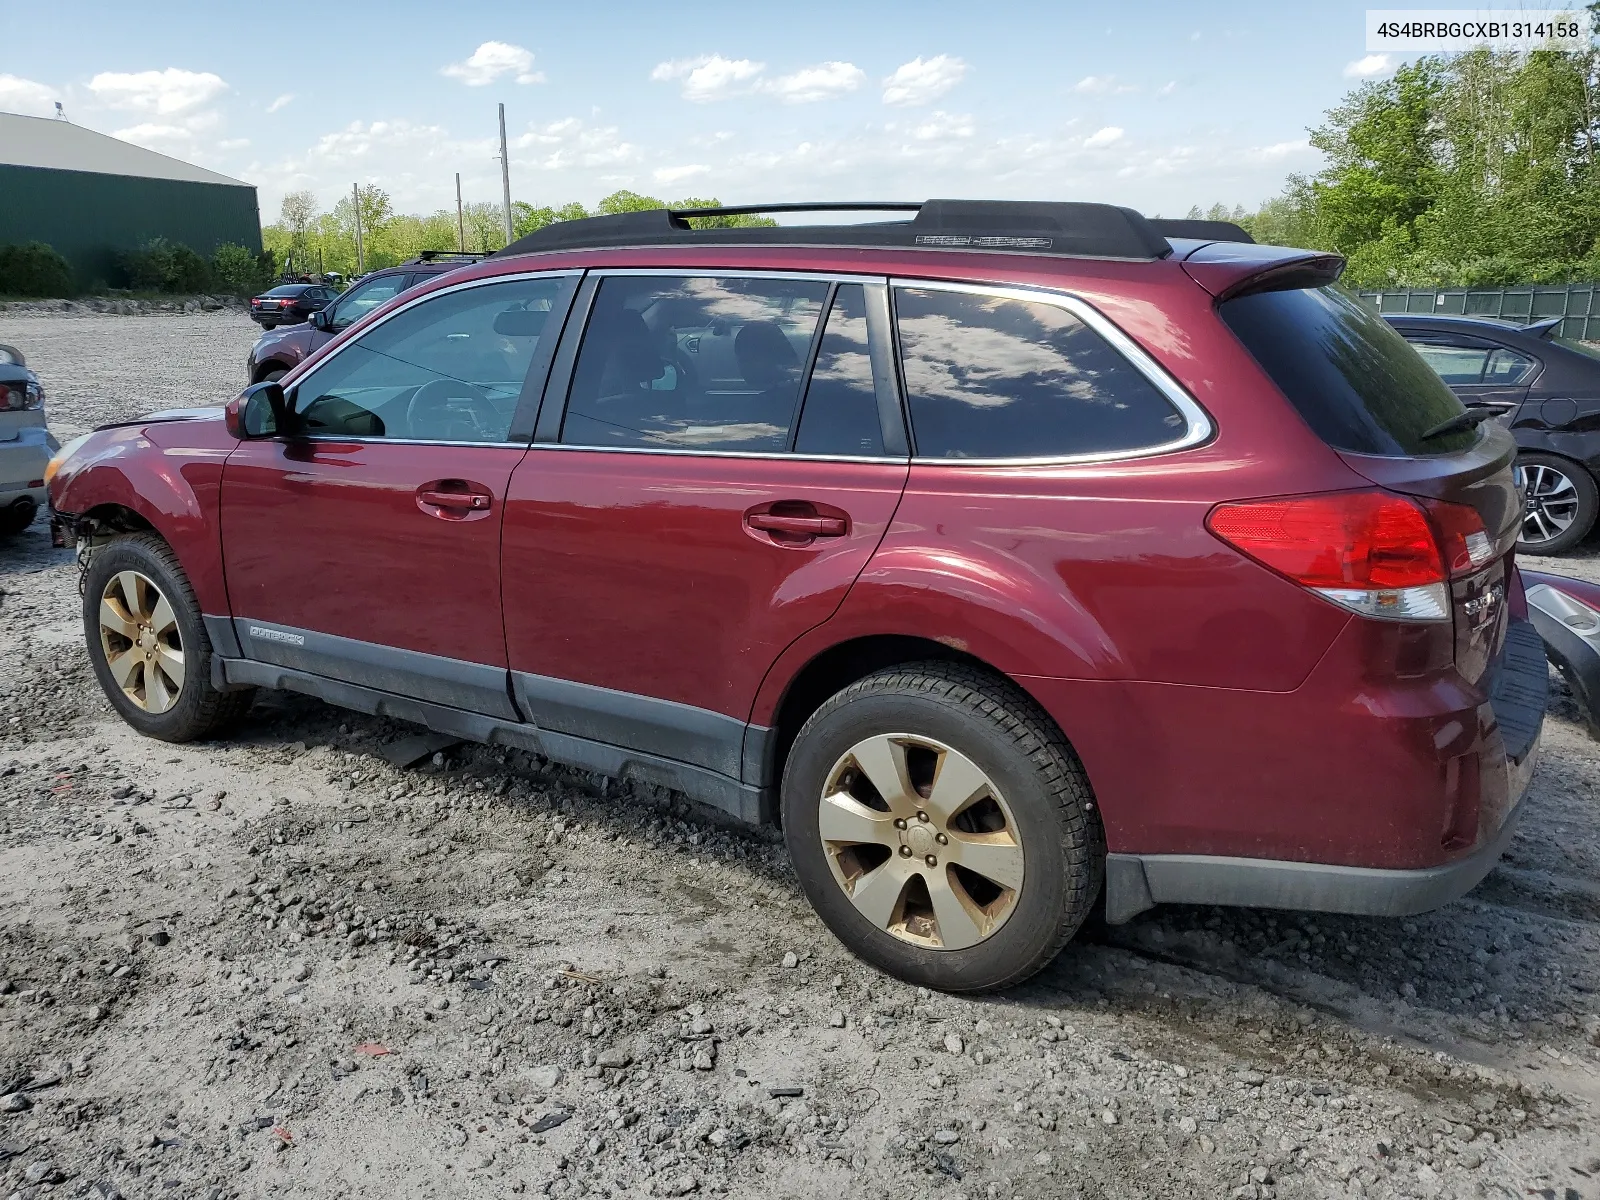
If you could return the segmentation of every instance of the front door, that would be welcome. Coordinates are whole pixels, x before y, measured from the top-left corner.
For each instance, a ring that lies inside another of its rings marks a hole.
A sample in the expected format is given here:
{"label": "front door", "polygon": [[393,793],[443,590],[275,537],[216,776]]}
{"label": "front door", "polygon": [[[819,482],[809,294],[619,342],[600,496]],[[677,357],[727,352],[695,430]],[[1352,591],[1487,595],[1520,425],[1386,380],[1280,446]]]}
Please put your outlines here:
{"label": "front door", "polygon": [[551,308],[563,311],[572,277],[544,276],[464,285],[402,308],[316,366],[292,388],[293,428],[278,437],[246,441],[229,457],[222,484],[221,518],[227,585],[239,640],[246,656],[368,687],[511,718],[501,611],[500,532],[508,481],[526,449],[526,435],[512,439],[513,418],[530,374],[540,387],[548,354],[539,354]]}
{"label": "front door", "polygon": [[605,276],[595,295],[556,444],[536,444],[512,477],[504,536],[507,641],[515,691],[527,716],[545,728],[640,750],[740,778],[744,729],[759,685],[770,665],[791,642],[832,615],[882,538],[904,488],[909,465],[894,432],[880,423],[880,385],[893,387],[869,352],[867,304],[882,302],[882,285],[815,278],[655,274]]}

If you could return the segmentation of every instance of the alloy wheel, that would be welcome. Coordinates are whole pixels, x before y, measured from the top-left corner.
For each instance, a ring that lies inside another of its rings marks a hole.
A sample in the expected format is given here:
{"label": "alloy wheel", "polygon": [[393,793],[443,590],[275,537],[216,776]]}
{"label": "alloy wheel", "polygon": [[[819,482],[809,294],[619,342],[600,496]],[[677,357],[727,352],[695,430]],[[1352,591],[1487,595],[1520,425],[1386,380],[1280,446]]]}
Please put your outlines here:
{"label": "alloy wheel", "polygon": [[177,703],[185,681],[185,656],[174,610],[157,585],[147,576],[133,569],[118,572],[106,582],[99,605],[100,644],[113,679],[132,703],[151,715],[167,712]]}
{"label": "alloy wheel", "polygon": [[1524,546],[1535,548],[1558,537],[1569,529],[1577,518],[1580,506],[1580,497],[1574,482],[1562,471],[1543,463],[1529,463],[1524,466],[1526,483],[1522,535]]}
{"label": "alloy wheel", "polygon": [[999,789],[978,766],[960,752],[933,739],[909,734],[886,734],[863,739],[840,757],[828,774],[819,805],[820,834],[831,872],[856,909],[876,927],[920,948],[966,950],[993,935],[1015,911],[1024,876],[1024,853],[1016,820]]}

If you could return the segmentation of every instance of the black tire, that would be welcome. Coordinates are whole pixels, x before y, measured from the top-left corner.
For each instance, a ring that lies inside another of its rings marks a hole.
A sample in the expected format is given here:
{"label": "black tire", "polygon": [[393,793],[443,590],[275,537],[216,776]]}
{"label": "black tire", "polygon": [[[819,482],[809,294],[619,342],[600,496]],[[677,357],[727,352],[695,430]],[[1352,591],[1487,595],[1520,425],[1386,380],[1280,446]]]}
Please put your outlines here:
{"label": "black tire", "polygon": [[[254,690],[220,691],[211,685],[212,650],[195,596],[174,551],[154,533],[121,537],[95,551],[85,576],[83,616],[87,649],[96,677],[115,710],[130,725],[143,734],[169,742],[186,742],[209,737],[243,716],[253,702]],[[100,604],[109,582],[123,571],[137,571],[153,583],[171,606],[184,662],[183,679],[174,702],[163,712],[146,711],[114,679],[101,635]]]}
{"label": "black tire", "polygon": [[272,382],[280,380],[289,372],[284,368],[275,368],[262,373],[256,382]]}
{"label": "black tire", "polygon": [[[787,760],[781,789],[785,840],[802,887],[818,915],[847,948],[870,965],[908,982],[948,992],[981,992],[1012,986],[1030,977],[1054,959],[1093,910],[1104,876],[1105,838],[1085,772],[1061,732],[1030,698],[1007,680],[962,664],[923,662],[891,668],[858,681],[829,699],[804,723]],[[859,742],[886,733],[931,739],[967,757],[1006,798],[1024,861],[1023,876],[1008,917],[983,939],[962,950],[915,945],[864,917],[834,875],[820,829],[819,805],[835,765]]]}
{"label": "black tire", "polygon": [[0,510],[0,536],[14,536],[22,533],[32,525],[37,515],[38,506],[30,497],[24,497]]}
{"label": "black tire", "polygon": [[[1600,513],[1600,490],[1589,471],[1574,461],[1556,455],[1540,452],[1524,452],[1517,457],[1528,480],[1528,500],[1517,550],[1527,554],[1550,555],[1562,553],[1576,546],[1590,534]],[[1529,535],[1549,528],[1570,513],[1570,522],[1552,536],[1541,538]],[[1558,478],[1566,481],[1567,486],[1550,484]]]}

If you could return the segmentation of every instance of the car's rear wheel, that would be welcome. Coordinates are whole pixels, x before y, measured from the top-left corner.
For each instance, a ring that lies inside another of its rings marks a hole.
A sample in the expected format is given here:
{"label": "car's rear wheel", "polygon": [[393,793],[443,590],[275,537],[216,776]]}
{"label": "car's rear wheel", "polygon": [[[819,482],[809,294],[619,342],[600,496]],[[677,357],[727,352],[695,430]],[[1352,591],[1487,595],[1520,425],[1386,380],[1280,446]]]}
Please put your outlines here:
{"label": "car's rear wheel", "polygon": [[177,743],[207,737],[242,715],[251,704],[252,691],[219,691],[210,683],[212,648],[190,585],[172,549],[156,535],[122,537],[95,551],[85,576],[84,617],[86,640],[95,675],[118,714],[142,734]]}
{"label": "car's rear wheel", "polygon": [[280,368],[276,368],[265,372],[260,375],[258,382],[275,382],[283,378],[288,373],[286,369]]}
{"label": "car's rear wheel", "polygon": [[1600,491],[1589,472],[1574,462],[1557,456],[1538,452],[1527,452],[1517,458],[1525,477],[1523,523],[1518,542],[1519,551],[1535,554],[1556,554],[1572,548],[1589,534],[1600,511]]}
{"label": "car's rear wheel", "polygon": [[865,678],[827,700],[803,726],[788,757],[781,791],[785,838],[803,889],[822,920],[849,949],[872,965],[903,980],[947,991],[972,992],[1005,987],[1026,979],[1052,960],[1090,914],[1104,875],[1104,838],[1084,771],[1060,732],[1026,695],[1006,680],[961,664],[930,662],[893,668]]}
{"label": "car's rear wheel", "polygon": [[24,496],[0,510],[0,536],[8,536],[20,534],[30,527],[36,518],[38,506],[32,498]]}

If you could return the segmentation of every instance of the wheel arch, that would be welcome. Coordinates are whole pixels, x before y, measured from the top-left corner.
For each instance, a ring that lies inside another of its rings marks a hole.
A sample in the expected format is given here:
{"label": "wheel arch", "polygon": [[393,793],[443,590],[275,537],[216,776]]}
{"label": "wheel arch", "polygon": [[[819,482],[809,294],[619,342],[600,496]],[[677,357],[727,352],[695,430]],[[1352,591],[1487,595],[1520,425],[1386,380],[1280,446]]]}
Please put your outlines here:
{"label": "wheel arch", "polygon": [[787,757],[803,724],[828,698],[861,679],[887,668],[914,662],[947,662],[977,669],[1021,691],[1034,704],[1042,718],[1052,723],[1071,746],[1071,738],[1023,683],[982,658],[958,646],[917,635],[883,633],[858,636],[828,646],[813,654],[785,683],[774,708],[763,774],[775,788],[781,780]]}

